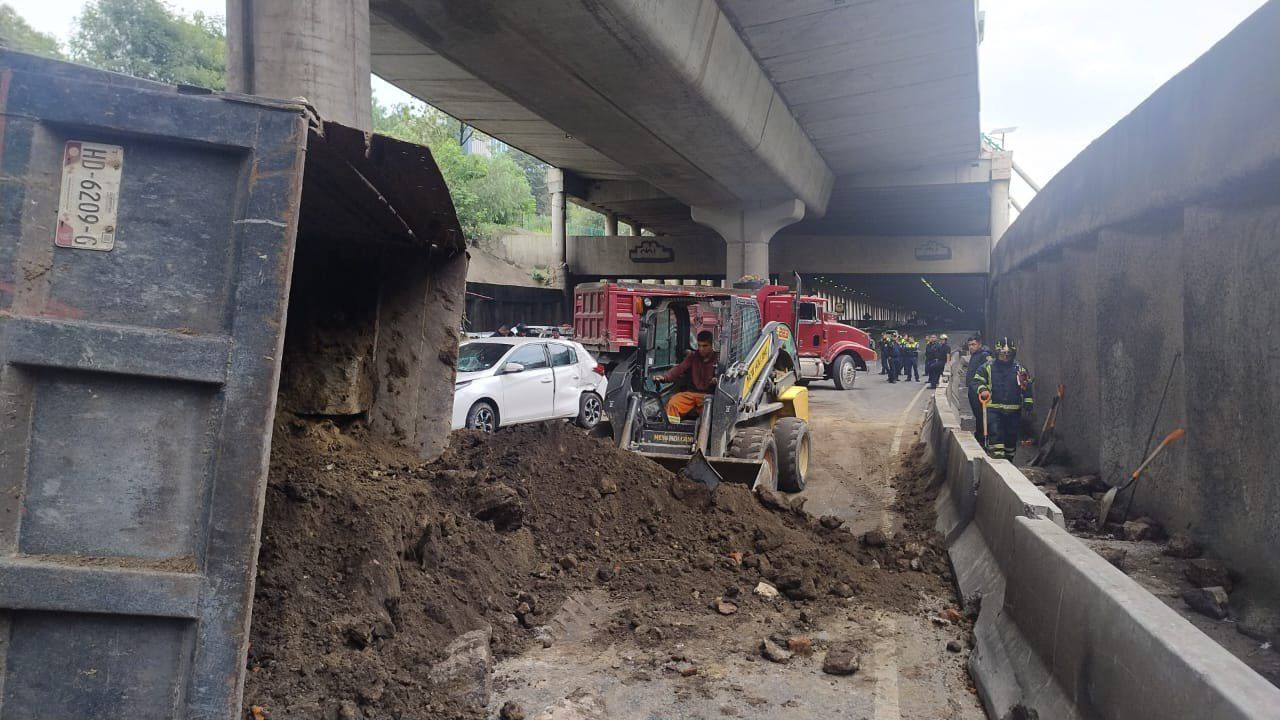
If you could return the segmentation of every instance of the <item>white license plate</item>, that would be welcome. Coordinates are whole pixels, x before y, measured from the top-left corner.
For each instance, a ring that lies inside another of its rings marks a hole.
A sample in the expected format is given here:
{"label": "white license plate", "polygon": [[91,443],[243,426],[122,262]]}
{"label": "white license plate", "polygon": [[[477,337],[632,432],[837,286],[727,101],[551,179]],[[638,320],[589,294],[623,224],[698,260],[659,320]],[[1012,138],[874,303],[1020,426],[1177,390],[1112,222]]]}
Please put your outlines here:
{"label": "white license plate", "polygon": [[102,251],[113,250],[117,231],[118,203],[123,161],[123,148],[119,146],[69,140],[65,146],[57,228],[55,235],[55,245],[61,247]]}

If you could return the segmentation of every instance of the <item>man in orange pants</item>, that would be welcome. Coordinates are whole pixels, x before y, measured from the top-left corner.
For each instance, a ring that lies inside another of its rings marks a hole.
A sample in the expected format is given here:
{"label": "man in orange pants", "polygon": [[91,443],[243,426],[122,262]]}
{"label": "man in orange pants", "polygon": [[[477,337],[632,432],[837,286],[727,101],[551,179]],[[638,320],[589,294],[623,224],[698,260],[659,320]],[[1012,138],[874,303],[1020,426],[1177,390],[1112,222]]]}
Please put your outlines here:
{"label": "man in orange pants", "polygon": [[705,396],[715,386],[718,355],[713,348],[713,333],[704,329],[697,335],[697,351],[686,356],[682,362],[667,372],[655,376],[655,380],[670,382],[688,374],[693,391],[685,391],[674,394],[669,400],[666,406],[666,413],[670,422],[679,422],[684,415],[695,410],[700,412],[704,403]]}

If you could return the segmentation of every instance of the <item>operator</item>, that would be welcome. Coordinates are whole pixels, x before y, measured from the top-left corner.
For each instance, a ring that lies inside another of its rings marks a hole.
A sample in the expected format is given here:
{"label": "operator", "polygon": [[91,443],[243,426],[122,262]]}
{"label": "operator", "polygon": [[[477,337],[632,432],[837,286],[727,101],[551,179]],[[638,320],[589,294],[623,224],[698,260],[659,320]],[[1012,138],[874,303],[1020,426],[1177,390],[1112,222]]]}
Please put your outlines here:
{"label": "operator", "polygon": [[[1016,347],[1008,337],[1003,337],[997,343],[994,356],[974,374],[971,387],[977,394],[980,401],[987,403],[987,420],[989,451],[993,458],[1012,460],[1017,449],[1019,432],[1024,414],[1029,415],[1033,409],[1033,392],[1031,374],[1021,365],[1015,361]],[[982,417],[977,419],[981,427]]]}
{"label": "operator", "polygon": [[705,395],[711,391],[715,385],[718,360],[718,354],[713,347],[714,334],[708,330],[703,330],[697,334],[697,352],[689,354],[677,365],[668,371],[654,376],[655,381],[670,382],[687,375],[693,390],[675,393],[666,403],[666,413],[671,423],[678,423],[684,415],[693,411],[700,412],[704,404]]}

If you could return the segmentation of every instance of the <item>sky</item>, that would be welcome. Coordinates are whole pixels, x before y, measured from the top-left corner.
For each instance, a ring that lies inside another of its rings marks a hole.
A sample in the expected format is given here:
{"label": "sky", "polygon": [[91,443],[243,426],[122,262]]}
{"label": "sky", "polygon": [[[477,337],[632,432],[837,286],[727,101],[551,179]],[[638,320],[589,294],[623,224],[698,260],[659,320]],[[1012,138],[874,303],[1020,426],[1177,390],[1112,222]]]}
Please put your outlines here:
{"label": "sky", "polygon": [[[1264,4],[1266,0],[979,0],[986,17],[985,39],[980,49],[983,130],[1018,127],[1005,141],[1018,163],[1043,184],[1095,139]],[[66,41],[85,0],[0,0],[9,2],[38,29],[52,33]],[[169,0],[169,5],[181,11],[224,15],[226,0]],[[404,101],[409,97],[375,78],[374,96],[384,104]],[[1024,203],[1030,200],[1030,189],[1016,181],[1012,194]]]}

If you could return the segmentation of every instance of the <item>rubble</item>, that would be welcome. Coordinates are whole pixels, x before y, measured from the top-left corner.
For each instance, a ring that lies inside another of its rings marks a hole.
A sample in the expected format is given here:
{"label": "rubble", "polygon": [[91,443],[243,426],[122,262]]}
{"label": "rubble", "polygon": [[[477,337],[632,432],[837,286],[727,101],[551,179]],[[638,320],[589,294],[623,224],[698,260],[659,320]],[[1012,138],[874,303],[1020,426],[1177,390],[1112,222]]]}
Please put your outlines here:
{"label": "rubble", "polygon": [[860,654],[857,644],[849,642],[843,642],[831,646],[828,650],[823,662],[822,671],[828,674],[844,676],[853,674],[860,669]]}
{"label": "rubble", "polygon": [[1182,596],[1183,599],[1191,609],[1202,614],[1219,620],[1227,617],[1228,613],[1229,596],[1223,587],[1204,587],[1185,591]]}
{"label": "rubble", "polygon": [[1188,536],[1180,533],[1174,533],[1169,539],[1163,550],[1163,554],[1171,557],[1185,559],[1192,559],[1200,557],[1203,552],[1203,548]]}
{"label": "rubble", "polygon": [[1220,587],[1229,593],[1234,588],[1229,572],[1220,564],[1213,560],[1205,558],[1189,560],[1184,569],[1184,576],[1195,588]]}
{"label": "rubble", "polygon": [[1099,556],[1121,571],[1125,571],[1125,563],[1128,553],[1125,549],[1114,547],[1099,547],[1094,549]]}
{"label": "rubble", "polygon": [[777,663],[787,663],[795,654],[791,651],[783,648],[771,640],[767,638],[761,641],[760,652],[762,656],[771,661]]}
{"label": "rubble", "polygon": [[499,720],[525,720],[525,714],[521,706],[517,703],[513,701],[507,701],[502,706],[499,713]]}

